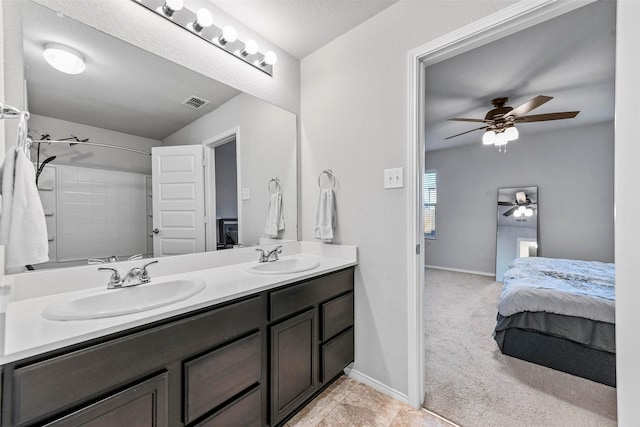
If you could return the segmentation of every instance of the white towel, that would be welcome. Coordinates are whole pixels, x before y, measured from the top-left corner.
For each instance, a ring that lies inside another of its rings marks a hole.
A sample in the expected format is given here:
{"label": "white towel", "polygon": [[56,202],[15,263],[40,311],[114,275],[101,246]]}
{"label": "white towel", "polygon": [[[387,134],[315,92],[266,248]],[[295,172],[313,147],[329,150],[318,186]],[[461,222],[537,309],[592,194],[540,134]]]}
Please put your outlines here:
{"label": "white towel", "polygon": [[270,237],[277,237],[279,230],[283,230],[285,228],[282,207],[282,195],[279,191],[275,193],[272,193],[270,197],[268,211],[264,231],[265,234]]}
{"label": "white towel", "polygon": [[336,216],[334,198],[334,194],[332,189],[322,189],[320,193],[317,210],[313,235],[314,239],[319,239],[326,242],[331,242],[334,236],[334,231],[336,220]]}
{"label": "white towel", "polygon": [[27,158],[23,150],[10,149],[7,153],[1,173],[2,179],[2,215],[0,219],[0,244],[5,244],[5,266],[10,267],[17,267],[49,261],[48,254],[48,242],[45,216],[35,181],[35,171],[33,166]]}

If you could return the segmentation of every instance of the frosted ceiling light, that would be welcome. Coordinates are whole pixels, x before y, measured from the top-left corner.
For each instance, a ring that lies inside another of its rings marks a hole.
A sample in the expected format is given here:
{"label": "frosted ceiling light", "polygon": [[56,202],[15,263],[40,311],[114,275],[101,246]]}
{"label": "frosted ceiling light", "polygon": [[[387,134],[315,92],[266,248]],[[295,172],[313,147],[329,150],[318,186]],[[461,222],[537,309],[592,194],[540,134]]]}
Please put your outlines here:
{"label": "frosted ceiling light", "polygon": [[508,140],[504,132],[501,132],[496,134],[496,138],[494,142],[495,146],[499,146],[506,145],[508,142]]}
{"label": "frosted ceiling light", "polygon": [[505,129],[504,133],[509,142],[510,141],[517,140],[519,136],[519,132],[515,126],[510,126]]}
{"label": "frosted ceiling light", "polygon": [[175,11],[181,10],[182,9],[184,5],[183,0],[166,0],[164,5],[162,7],[162,12],[168,17],[172,17]]}
{"label": "frosted ceiling light", "polygon": [[262,61],[261,60],[261,65],[274,65],[277,61],[277,55],[272,51],[267,51]]}
{"label": "frosted ceiling light", "polygon": [[222,31],[222,35],[218,38],[218,43],[223,46],[228,43],[233,42],[237,40],[237,33],[235,29],[231,26],[225,26]]}
{"label": "frosted ceiling light", "polygon": [[52,43],[47,43],[44,47],[43,55],[46,61],[54,68],[62,72],[73,75],[82,73],[86,68],[83,56],[78,52],[73,49],[66,46]]}
{"label": "frosted ceiling light", "polygon": [[491,130],[489,130],[484,133],[482,141],[484,145],[490,145],[494,144],[496,139],[496,135],[495,131]]}
{"label": "frosted ceiling light", "polygon": [[203,29],[212,25],[213,21],[212,14],[206,9],[202,8],[197,11],[196,18],[192,25],[193,29],[196,33],[200,33]]}
{"label": "frosted ceiling light", "polygon": [[257,43],[254,39],[249,39],[245,44],[244,48],[241,52],[242,56],[252,55],[258,52],[259,48]]}
{"label": "frosted ceiling light", "polygon": [[528,207],[525,211],[524,215],[527,217],[531,217],[533,214],[533,210],[529,208]]}

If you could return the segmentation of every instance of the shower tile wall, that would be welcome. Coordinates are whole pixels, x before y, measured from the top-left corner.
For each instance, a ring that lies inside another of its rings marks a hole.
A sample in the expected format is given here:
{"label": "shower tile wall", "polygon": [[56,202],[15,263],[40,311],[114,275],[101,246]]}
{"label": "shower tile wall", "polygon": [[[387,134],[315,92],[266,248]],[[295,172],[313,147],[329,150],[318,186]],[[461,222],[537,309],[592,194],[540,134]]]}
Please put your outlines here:
{"label": "shower tile wall", "polygon": [[59,261],[92,258],[104,258],[112,255],[125,256],[141,253],[147,253],[147,203],[146,176],[142,174],[58,165],[58,187],[57,256]]}

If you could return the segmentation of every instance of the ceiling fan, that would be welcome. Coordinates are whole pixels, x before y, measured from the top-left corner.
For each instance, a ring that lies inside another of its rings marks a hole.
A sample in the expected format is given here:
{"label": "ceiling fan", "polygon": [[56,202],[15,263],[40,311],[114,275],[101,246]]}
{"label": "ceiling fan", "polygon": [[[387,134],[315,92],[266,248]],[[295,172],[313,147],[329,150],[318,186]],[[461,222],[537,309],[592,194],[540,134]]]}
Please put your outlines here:
{"label": "ceiling fan", "polygon": [[507,97],[496,98],[491,101],[494,108],[487,113],[484,119],[462,118],[450,118],[449,121],[457,121],[483,123],[484,126],[467,131],[445,138],[445,140],[479,130],[485,130],[483,137],[483,144],[501,146],[506,144],[510,141],[518,138],[518,131],[515,124],[567,119],[576,117],[580,111],[562,112],[532,115],[524,115],[554,98],[549,96],[539,95],[524,103],[514,108],[505,104],[509,101]]}
{"label": "ceiling fan", "polygon": [[526,217],[530,217],[536,212],[537,208],[537,204],[528,197],[525,192],[521,191],[516,193],[516,200],[507,202],[503,201],[498,201],[498,205],[503,206],[514,206],[502,214],[506,217],[513,215],[517,218]]}

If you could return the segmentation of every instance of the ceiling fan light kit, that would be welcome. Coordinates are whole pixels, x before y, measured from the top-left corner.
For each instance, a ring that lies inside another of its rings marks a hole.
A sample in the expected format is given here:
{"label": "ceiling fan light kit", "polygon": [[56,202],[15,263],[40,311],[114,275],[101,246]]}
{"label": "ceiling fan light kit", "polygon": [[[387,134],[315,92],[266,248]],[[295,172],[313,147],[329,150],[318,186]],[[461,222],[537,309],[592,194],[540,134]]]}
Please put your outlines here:
{"label": "ceiling fan light kit", "polygon": [[498,147],[500,152],[506,152],[506,146],[508,142],[519,139],[519,132],[515,125],[517,123],[526,123],[565,119],[574,118],[580,111],[541,114],[526,116],[527,113],[549,101],[554,98],[549,96],[540,95],[514,108],[507,105],[508,98],[504,97],[492,99],[491,103],[495,107],[487,113],[484,119],[458,118],[452,118],[448,120],[452,121],[475,122],[484,124],[484,126],[454,135],[444,139],[449,139],[478,130],[485,130],[482,139],[483,145],[494,145]]}

